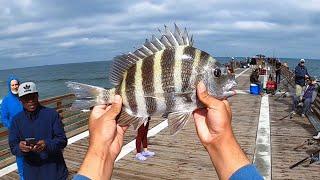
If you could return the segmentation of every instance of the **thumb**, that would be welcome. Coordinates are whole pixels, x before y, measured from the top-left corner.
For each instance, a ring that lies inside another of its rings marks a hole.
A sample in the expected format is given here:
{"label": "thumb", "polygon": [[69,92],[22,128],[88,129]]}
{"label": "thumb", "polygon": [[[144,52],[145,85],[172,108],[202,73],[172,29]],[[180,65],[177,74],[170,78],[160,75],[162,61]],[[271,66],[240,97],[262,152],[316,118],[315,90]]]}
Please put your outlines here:
{"label": "thumb", "polygon": [[115,95],[114,100],[112,104],[110,109],[103,115],[104,117],[102,118],[115,119],[118,114],[120,113],[122,106],[122,99],[120,95]]}
{"label": "thumb", "polygon": [[197,88],[197,95],[199,99],[206,107],[213,108],[215,106],[220,104],[221,102],[221,101],[208,94],[208,92],[203,82],[202,81],[198,83]]}

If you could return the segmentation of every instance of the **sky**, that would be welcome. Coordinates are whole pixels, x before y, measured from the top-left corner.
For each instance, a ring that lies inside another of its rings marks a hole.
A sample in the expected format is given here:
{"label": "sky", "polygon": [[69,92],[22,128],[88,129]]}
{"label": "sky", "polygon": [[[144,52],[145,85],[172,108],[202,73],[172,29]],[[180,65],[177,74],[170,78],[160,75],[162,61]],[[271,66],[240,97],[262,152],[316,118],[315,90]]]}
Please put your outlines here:
{"label": "sky", "polygon": [[151,0],[147,1],[131,0],[111,1],[91,0],[0,0],[0,69],[5,69],[54,64],[112,60],[114,56],[133,51],[145,42],[145,38],[150,38],[153,34],[159,37],[158,28],[163,29],[164,24],[173,29],[175,23],[182,28],[186,27],[194,37],[194,46],[209,53],[214,57],[251,56],[260,53],[270,56],[319,59],[320,55],[319,47],[320,43],[320,0],[283,0],[279,1],[261,0],[175,0]]}

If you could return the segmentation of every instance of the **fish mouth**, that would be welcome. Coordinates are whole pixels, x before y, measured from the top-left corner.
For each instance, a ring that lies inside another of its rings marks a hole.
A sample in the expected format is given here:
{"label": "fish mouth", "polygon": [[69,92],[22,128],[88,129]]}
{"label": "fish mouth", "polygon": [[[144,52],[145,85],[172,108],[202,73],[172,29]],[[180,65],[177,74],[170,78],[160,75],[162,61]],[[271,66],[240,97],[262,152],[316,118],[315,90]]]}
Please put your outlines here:
{"label": "fish mouth", "polygon": [[227,82],[223,88],[223,91],[226,92],[233,90],[232,89],[238,85],[237,81],[236,83],[234,76],[233,78],[229,78]]}

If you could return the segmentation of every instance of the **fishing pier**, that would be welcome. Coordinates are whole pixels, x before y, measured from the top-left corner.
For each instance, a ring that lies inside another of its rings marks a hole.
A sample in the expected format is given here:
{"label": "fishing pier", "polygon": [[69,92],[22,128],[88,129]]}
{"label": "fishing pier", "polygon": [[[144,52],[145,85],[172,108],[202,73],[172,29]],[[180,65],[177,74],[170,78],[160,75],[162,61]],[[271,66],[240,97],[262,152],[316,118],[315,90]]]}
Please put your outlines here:
{"label": "fishing pier", "polygon": [[[282,66],[284,78],[281,82],[280,87],[283,91],[273,96],[267,95],[253,95],[249,93],[250,82],[249,77],[251,72],[251,68],[243,69],[238,68],[235,72],[238,84],[236,88],[237,94],[229,99],[233,115],[232,126],[236,137],[241,147],[250,160],[255,164],[266,179],[320,179],[319,162],[311,164],[307,161],[292,169],[288,168],[306,157],[312,152],[320,148],[319,142],[308,143],[314,134],[320,130],[319,121],[320,97],[319,93],[310,113],[304,118],[297,115],[291,116],[292,99],[288,90],[292,85],[292,72]],[[131,127],[127,131],[123,148],[115,164],[112,179],[218,179],[209,157],[199,140],[196,133],[194,122],[190,121],[176,136],[170,136],[167,121],[161,118],[154,118],[150,121],[149,134],[149,150],[156,152],[155,156],[143,162],[135,160],[135,137],[136,133]],[[69,144],[64,150],[64,156],[69,171],[70,179],[78,170],[82,162],[88,147],[88,128],[87,121],[89,112],[72,112],[68,110],[74,97],[71,93],[63,96],[42,100],[41,104],[56,108],[62,117]],[[7,180],[18,179],[18,175],[16,170],[15,157],[11,155],[8,145],[7,129],[0,127],[0,179]],[[271,71],[267,71],[267,75],[261,75],[260,77],[263,83]]]}

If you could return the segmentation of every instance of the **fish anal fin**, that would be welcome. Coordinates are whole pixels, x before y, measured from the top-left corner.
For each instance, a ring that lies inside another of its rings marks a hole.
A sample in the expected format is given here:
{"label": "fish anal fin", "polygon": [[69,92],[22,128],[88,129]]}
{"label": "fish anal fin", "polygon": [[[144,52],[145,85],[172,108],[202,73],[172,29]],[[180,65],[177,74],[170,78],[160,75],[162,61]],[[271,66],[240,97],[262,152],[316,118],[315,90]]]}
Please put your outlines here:
{"label": "fish anal fin", "polygon": [[145,117],[136,117],[127,113],[125,110],[122,110],[120,114],[117,119],[117,123],[121,126],[126,126],[131,125],[135,128],[133,129],[136,130],[149,118]]}
{"label": "fish anal fin", "polygon": [[171,135],[175,135],[177,133],[184,127],[187,122],[192,116],[191,117],[191,112],[172,112],[174,113],[169,113],[168,118],[169,131]]}

